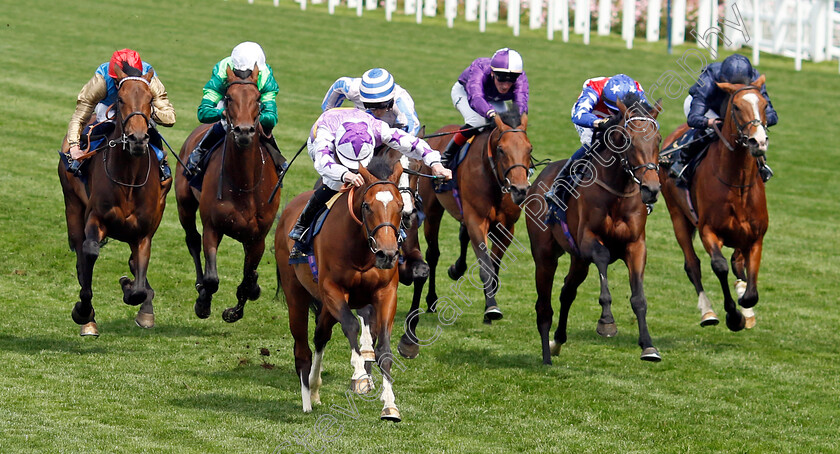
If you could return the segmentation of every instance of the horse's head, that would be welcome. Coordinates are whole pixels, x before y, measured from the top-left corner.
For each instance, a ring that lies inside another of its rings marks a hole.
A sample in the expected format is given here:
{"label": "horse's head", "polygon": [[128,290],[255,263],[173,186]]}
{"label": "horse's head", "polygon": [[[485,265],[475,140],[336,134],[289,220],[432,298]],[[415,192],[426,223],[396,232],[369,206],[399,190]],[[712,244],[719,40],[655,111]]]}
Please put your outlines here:
{"label": "horse's head", "polygon": [[737,135],[736,144],[747,148],[754,157],[764,156],[767,150],[769,140],[766,129],[767,120],[765,111],[767,106],[767,101],[761,93],[761,89],[765,82],[765,76],[761,75],[758,79],[747,85],[743,84],[717,83],[718,87],[730,94],[727,110],[724,120],[723,136],[728,137],[732,135]]}
{"label": "horse's head", "polygon": [[653,107],[639,93],[630,93],[618,102],[620,125],[611,128],[606,136],[607,146],[616,151],[621,150],[621,162],[625,170],[639,186],[642,200],[646,205],[655,203],[661,188],[658,173],[658,155],[662,139],[656,119],[662,108],[662,102],[660,98]]}
{"label": "horse's head", "polygon": [[135,157],[142,156],[147,150],[150,137],[148,133],[150,122],[152,96],[150,84],[154,74],[151,70],[144,74],[139,70],[124,62],[122,67],[114,65],[118,89],[117,108],[118,120],[122,129],[124,145],[126,145],[130,154]]}
{"label": "horse's head", "polygon": [[491,134],[488,144],[491,155],[491,165],[503,192],[510,192],[512,199],[518,205],[525,200],[530,184],[528,176],[530,166],[532,146],[527,136],[527,114],[521,115],[515,107],[512,111],[504,112],[494,117],[496,128]]}
{"label": "horse's head", "polygon": [[259,70],[256,64],[252,70],[240,71],[227,68],[228,86],[224,101],[226,119],[236,145],[242,148],[250,146],[256,134],[258,119],[260,112],[260,92],[257,85]]}
{"label": "horse's head", "polygon": [[360,167],[359,172],[366,182],[359,190],[362,195],[358,199],[354,208],[359,215],[357,217],[361,222],[366,235],[366,240],[371,251],[375,256],[375,266],[380,269],[391,269],[396,265],[401,241],[399,227],[403,209],[403,204],[397,183],[402,173],[402,167],[398,161],[393,167],[390,166],[387,159],[376,156],[367,167]]}

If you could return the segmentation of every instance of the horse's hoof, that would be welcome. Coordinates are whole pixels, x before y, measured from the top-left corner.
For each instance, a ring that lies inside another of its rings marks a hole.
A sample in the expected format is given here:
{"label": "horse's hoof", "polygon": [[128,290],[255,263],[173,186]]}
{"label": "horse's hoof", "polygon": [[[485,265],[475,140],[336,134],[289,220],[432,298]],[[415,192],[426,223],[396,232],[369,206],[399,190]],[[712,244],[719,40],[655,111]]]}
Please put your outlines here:
{"label": "horse's hoof", "polygon": [[373,383],[369,377],[366,376],[358,379],[351,379],[351,391],[356,394],[364,395],[369,393],[374,387]]}
{"label": "horse's hoof", "polygon": [[135,321],[136,325],[142,328],[147,329],[153,328],[155,325],[155,318],[153,313],[138,312],[137,317],[136,315]]}
{"label": "horse's hoof", "polygon": [[742,298],[746,291],[747,285],[748,284],[744,281],[739,279],[735,281],[734,286],[735,291],[738,298],[738,299]]}
{"label": "horse's hoof", "polygon": [[98,337],[99,333],[97,325],[95,321],[90,322],[82,325],[80,331],[80,336],[84,337],[89,336]]}
{"label": "horse's hoof", "polygon": [[597,325],[596,332],[601,336],[607,338],[611,338],[617,335],[617,327],[615,323],[604,323],[599,321]]}
{"label": "horse's hoof", "polygon": [[125,276],[121,276],[119,280],[119,283],[125,292],[126,288],[130,286],[133,282],[129,277]]}
{"label": "horse's hoof", "polygon": [[655,347],[649,347],[644,349],[641,355],[641,360],[645,361],[656,362],[660,362],[661,358],[658,351]]}
{"label": "horse's hoof", "polygon": [[416,358],[419,354],[419,345],[408,340],[406,335],[403,335],[399,343],[397,348],[400,355],[408,359],[412,359]]}
{"label": "horse's hoof", "polygon": [[376,360],[375,356],[375,352],[372,350],[361,350],[360,353],[363,359],[367,362],[372,362]]}
{"label": "horse's hoof", "polygon": [[719,319],[714,311],[707,311],[701,318],[700,327],[713,326],[719,324]]}
{"label": "horse's hoof", "polygon": [[233,323],[241,319],[244,312],[242,308],[235,306],[237,307],[228,308],[223,311],[222,317],[225,322],[229,323]]}
{"label": "horse's hoof", "polygon": [[437,302],[436,300],[430,303],[427,302],[427,313],[434,313],[436,312],[436,308]]}
{"label": "horse's hoof", "polygon": [[551,355],[552,356],[559,356],[561,349],[562,344],[558,344],[556,341],[552,340],[549,343],[549,347]]}
{"label": "horse's hoof", "polygon": [[740,331],[745,328],[746,323],[746,319],[741,313],[736,310],[735,312],[736,316],[729,313],[726,314],[726,324],[729,329],[734,332]]}
{"label": "horse's hoof", "polygon": [[499,320],[503,318],[503,314],[502,313],[497,306],[490,306],[485,309],[484,315],[485,319],[490,321]]}
{"label": "horse's hoof", "polygon": [[457,280],[461,278],[464,274],[465,270],[459,270],[457,266],[453,264],[448,268],[447,273],[451,280]]}
{"label": "horse's hoof", "polygon": [[197,317],[201,319],[207,319],[211,314],[211,309],[210,304],[202,302],[197,301],[194,306],[194,310]]}
{"label": "horse's hoof", "polygon": [[148,295],[145,290],[139,290],[141,291],[131,292],[124,294],[124,302],[128,305],[135,306],[141,304],[147,300]]}
{"label": "horse's hoof", "polygon": [[401,417],[400,413],[398,409],[394,407],[387,407],[382,410],[380,418],[385,421],[397,422],[401,422]]}
{"label": "horse's hoof", "polygon": [[745,318],[745,329],[753,329],[756,324],[756,318],[755,313],[753,308],[742,308],[742,313]]}

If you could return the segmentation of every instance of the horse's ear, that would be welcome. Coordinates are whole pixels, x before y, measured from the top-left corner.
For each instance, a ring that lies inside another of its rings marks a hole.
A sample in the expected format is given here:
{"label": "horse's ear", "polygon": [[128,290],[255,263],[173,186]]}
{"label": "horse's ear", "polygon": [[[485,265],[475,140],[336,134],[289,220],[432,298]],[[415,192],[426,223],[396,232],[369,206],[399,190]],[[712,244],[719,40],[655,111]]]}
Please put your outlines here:
{"label": "horse's ear", "polygon": [[117,80],[120,80],[126,77],[127,77],[127,75],[123,70],[119,64],[113,64],[114,73],[116,74],[117,78]]}
{"label": "horse's ear", "polygon": [[235,74],[232,68],[233,67],[227,66],[226,71],[226,73],[228,81],[234,80],[238,79]]}
{"label": "horse's ear", "polygon": [[254,81],[252,82],[257,83],[258,79],[259,69],[258,64],[255,63],[254,67],[249,78],[249,80]]}
{"label": "horse's ear", "polygon": [[765,75],[761,74],[759,78],[752,82],[751,83],[750,85],[760,88],[764,85],[766,80]]}
{"label": "horse's ear", "polygon": [[627,108],[621,99],[617,99],[616,104],[617,107],[621,116],[624,116],[625,112],[626,112]]}
{"label": "horse's ear", "polygon": [[425,125],[423,125],[416,136],[416,137],[421,139],[424,138],[425,134]]}
{"label": "horse's ear", "polygon": [[498,114],[497,114],[494,117],[493,116],[496,127],[496,128],[501,129],[499,130],[504,129],[504,123],[502,120],[500,115]]}
{"label": "horse's ear", "polygon": [[726,83],[720,82],[716,83],[716,85],[722,90],[728,93],[733,93],[737,88],[735,84]]}
{"label": "horse's ear", "polygon": [[658,115],[662,110],[662,98],[658,98],[653,107],[652,117],[656,119]]}
{"label": "horse's ear", "polygon": [[358,171],[359,169],[359,173],[368,184],[377,180],[377,178],[373,177],[370,173],[365,167],[360,165]]}
{"label": "horse's ear", "polygon": [[390,181],[396,184],[398,184],[398,182],[403,172],[403,168],[401,164],[398,160],[395,164],[392,172],[388,179]]}
{"label": "horse's ear", "polygon": [[528,118],[527,113],[523,113],[521,116],[520,125],[520,129],[525,130],[527,129]]}
{"label": "horse's ear", "polygon": [[153,70],[149,70],[147,73],[140,76],[148,82],[152,82],[151,81],[154,76],[154,72]]}

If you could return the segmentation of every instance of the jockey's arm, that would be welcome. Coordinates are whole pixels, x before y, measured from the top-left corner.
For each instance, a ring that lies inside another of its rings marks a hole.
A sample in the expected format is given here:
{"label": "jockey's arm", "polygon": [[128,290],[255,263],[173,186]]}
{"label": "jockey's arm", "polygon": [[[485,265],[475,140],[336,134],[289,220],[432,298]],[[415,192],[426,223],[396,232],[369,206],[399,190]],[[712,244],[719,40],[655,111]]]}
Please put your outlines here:
{"label": "jockey's arm", "polygon": [[476,112],[488,119],[492,116],[490,114],[495,112],[492,106],[486,101],[483,84],[484,73],[476,69],[471,72],[466,84],[465,85],[469,106]]}
{"label": "jockey's arm", "polygon": [[87,122],[94,111],[96,104],[107,96],[107,86],[103,77],[96,73],[84,86],[77,97],[76,109],[71,117],[67,132],[67,140],[69,147],[78,147],[81,133],[84,126]]}
{"label": "jockey's arm", "polygon": [[571,119],[574,124],[586,128],[594,128],[594,122],[600,119],[592,113],[593,110],[598,101],[599,96],[593,88],[585,87],[575,104],[572,111]]}
{"label": "jockey's arm", "polygon": [[323,178],[338,181],[343,181],[344,174],[350,170],[348,168],[336,162],[334,158],[334,135],[325,128],[319,128],[314,139],[312,139],[309,145],[309,150],[310,156],[313,160],[316,170]]}
{"label": "jockey's arm", "polygon": [[768,94],[766,90],[766,84],[761,87],[761,93],[766,100],[767,101],[767,105],[765,109],[765,113],[768,127],[772,126],[778,123],[778,116],[772,104]]}
{"label": "jockey's arm", "polygon": [[152,119],[158,124],[163,126],[170,127],[174,125],[176,121],[176,114],[174,108],[169,100],[168,95],[164,86],[156,76],[152,78],[149,85],[152,93]]}
{"label": "jockey's arm", "polygon": [[403,128],[402,129],[410,134],[415,136],[419,133],[421,126],[414,104],[413,99],[405,91],[402,95],[398,95],[395,100],[394,107],[397,119],[402,124]]}
{"label": "jockey's arm", "polygon": [[276,101],[276,98],[278,91],[269,91],[262,94],[261,99],[261,110],[259,120],[265,132],[268,133],[274,128],[278,120]]}
{"label": "jockey's arm", "polygon": [[350,86],[353,80],[352,78],[346,77],[341,77],[335,81],[325,95],[321,107],[322,111],[341,106],[347,95],[350,90]]}
{"label": "jockey's arm", "polygon": [[519,114],[526,114],[528,111],[529,89],[529,85],[527,77],[524,71],[517,79],[513,88],[514,94],[514,102],[519,108]]}

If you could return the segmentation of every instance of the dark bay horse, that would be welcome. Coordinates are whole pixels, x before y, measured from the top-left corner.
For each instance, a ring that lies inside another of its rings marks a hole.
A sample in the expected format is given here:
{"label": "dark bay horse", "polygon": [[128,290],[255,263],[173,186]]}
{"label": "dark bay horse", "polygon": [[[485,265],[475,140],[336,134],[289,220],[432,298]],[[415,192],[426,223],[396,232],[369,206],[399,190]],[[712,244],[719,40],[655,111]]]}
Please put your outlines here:
{"label": "dark bay horse", "polygon": [[[279,219],[275,237],[275,251],[280,282],[288,304],[290,330],[295,340],[294,349],[296,371],[301,383],[303,412],[310,412],[313,403],[320,403],[321,370],[325,345],[331,338],[333,326],[339,322],[350,345],[354,372],[351,378],[351,390],[364,395],[374,387],[370,373],[367,369],[375,359],[383,373],[381,397],[384,405],[381,415],[382,420],[401,421],[392,387],[390,338],[397,305],[399,229],[403,203],[396,183],[402,170],[398,164],[393,171],[386,158],[375,157],[367,168],[361,167],[359,172],[365,182],[362,187],[352,189],[340,195],[327,217],[320,234],[313,241],[314,257],[319,268],[317,282],[309,264],[288,265],[292,240],[287,237],[312,192],[297,195],[284,209]],[[316,307],[317,321],[314,335],[315,361],[308,343],[309,305]],[[374,316],[364,318],[361,325],[350,309],[372,310]]]}
{"label": "dark bay horse", "polygon": [[[243,316],[246,300],[255,300],[260,296],[257,268],[265,249],[265,238],[273,223],[279,204],[280,197],[276,197],[269,203],[269,197],[278,179],[272,159],[257,135],[263,132],[258,120],[260,109],[260,93],[257,87],[258,71],[256,65],[249,75],[238,76],[228,68],[228,86],[224,100],[225,106],[224,114],[229,130],[220,149],[213,153],[207,166],[201,191],[196,190],[183,175],[182,163],[212,125],[198,126],[187,139],[180,151],[181,160],[177,167],[176,195],[180,221],[186,233],[186,243],[195,265],[197,297],[194,309],[199,318],[209,318],[212,297],[219,285],[216,261],[217,250],[224,234],[242,243],[245,253],[243,278],[236,291],[237,305],[224,311],[222,317],[227,322],[235,322]],[[203,238],[196,229],[196,210],[200,213],[203,229]],[[203,247],[206,265],[203,271],[200,256]]]}
{"label": "dark bay horse", "polygon": [[[623,99],[631,108],[619,101],[620,123],[606,132],[604,146],[593,147],[591,173],[569,197],[566,210],[570,241],[559,224],[545,225],[546,200],[545,195],[565,161],[552,163],[542,171],[523,206],[529,214],[526,220],[536,272],[537,299],[536,303],[537,327],[541,337],[543,364],[551,364],[551,355],[558,355],[561,345],[566,342],[568,313],[579,286],[586,278],[591,262],[596,265],[600,278],[600,302],[602,313],[597,325],[597,332],[604,337],[613,337],[618,332],[611,310],[612,299],[607,280],[607,266],[620,258],[628,267],[631,292],[630,302],[637,319],[642,360],[660,361],[658,350],[653,346],[646,323],[647,303],[643,287],[644,270],[646,261],[645,226],[647,217],[646,205],[655,202],[660,188],[656,163],[661,137],[655,120],[661,108],[661,100],[652,107],[633,94]],[[558,326],[553,341],[548,341],[552,321],[551,293],[558,259],[565,252],[569,253],[571,261],[560,295],[561,306]]]}
{"label": "dark bay horse", "polygon": [[72,311],[72,318],[81,328],[81,336],[99,336],[92,304],[92,277],[94,265],[99,255],[100,245],[105,238],[113,238],[128,243],[131,250],[129,267],[134,279],[124,276],[120,279],[124,303],[141,306],[134,321],[143,328],[154,327],[153,298],[155,294],[147,279],[152,239],[161,221],[165,206],[165,198],[171,186],[171,179],[161,186],[159,163],[149,148],[149,137],[152,95],[149,85],[153,75],[152,70],[142,76],[131,69],[115,67],[119,89],[114,111],[115,130],[106,139],[106,147],[90,158],[87,183],[67,172],[63,163],[59,163],[58,172],[65,200],[65,211],[70,247],[77,255],[76,268],[78,280],[81,287],[79,298]]}
{"label": "dark bay horse", "polygon": [[[698,231],[704,248],[711,257],[711,266],[722,287],[727,327],[733,331],[754,327],[755,321],[753,308],[758,302],[757,279],[762,251],[763,238],[767,230],[769,221],[765,195],[765,185],[759,175],[756,159],[766,153],[768,142],[765,111],[766,101],[759,91],[766,81],[763,75],[749,85],[718,83],[719,87],[730,94],[723,117],[724,121],[719,140],[711,145],[705,158],[698,164],[689,191],[690,203],[685,190],[677,187],[665,169],[660,170],[663,186],[663,193],[672,221],[676,238],[685,256],[685,270],[697,293],[702,326],[717,324],[718,320],[701,282],[700,261],[693,248],[694,233]],[[728,266],[720,248],[724,246],[733,248],[732,269],[737,279],[735,286],[739,304],[744,310],[743,314],[738,310],[728,287]],[[664,144],[666,148],[689,128],[684,125],[667,137]]]}
{"label": "dark bay horse", "polygon": [[[440,254],[438,236],[443,213],[447,212],[462,224],[460,236],[460,256],[449,269],[449,276],[457,281],[467,271],[466,254],[467,242],[471,243],[476,256],[485,299],[484,321],[488,324],[503,317],[495,297],[498,287],[498,274],[502,258],[513,237],[514,225],[521,213],[520,204],[525,198],[530,185],[528,178],[532,147],[527,135],[527,115],[519,116],[518,112],[506,112],[495,116],[495,127],[486,129],[475,137],[464,160],[459,166],[456,178],[460,197],[460,205],[451,192],[434,193],[432,180],[420,179],[419,186],[426,216],[424,231],[427,244],[426,259],[431,269],[426,301],[432,311],[438,298],[435,283],[435,271]],[[437,136],[428,141],[431,147],[437,150],[444,150],[449,140],[448,136]],[[448,125],[438,132],[452,132],[458,129],[458,125]],[[492,251],[487,245],[489,234],[493,242]]]}

